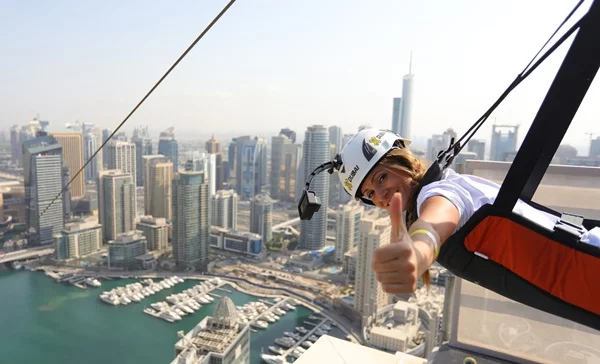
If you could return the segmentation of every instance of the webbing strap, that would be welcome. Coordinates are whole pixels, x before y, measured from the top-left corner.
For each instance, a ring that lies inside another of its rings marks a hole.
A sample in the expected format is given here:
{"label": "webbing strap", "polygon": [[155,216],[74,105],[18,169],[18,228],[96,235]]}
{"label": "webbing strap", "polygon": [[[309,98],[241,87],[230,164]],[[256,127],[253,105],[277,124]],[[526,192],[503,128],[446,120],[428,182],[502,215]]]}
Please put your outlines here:
{"label": "webbing strap", "polygon": [[571,46],[559,70],[505,179],[494,204],[503,211],[512,211],[518,199],[531,200],[552,159],[600,66],[600,0],[595,0],[591,5]]}

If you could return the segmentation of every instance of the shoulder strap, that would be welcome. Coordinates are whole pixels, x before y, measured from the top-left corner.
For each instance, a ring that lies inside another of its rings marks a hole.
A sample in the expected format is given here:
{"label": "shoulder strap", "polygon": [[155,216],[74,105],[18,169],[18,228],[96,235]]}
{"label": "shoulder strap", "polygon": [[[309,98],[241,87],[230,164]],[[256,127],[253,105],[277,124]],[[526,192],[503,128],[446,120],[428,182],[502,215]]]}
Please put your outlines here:
{"label": "shoulder strap", "polygon": [[512,211],[518,199],[531,200],[553,157],[600,66],[600,0],[595,0],[581,23],[581,26],[554,80],[502,185],[494,205],[506,212]]}

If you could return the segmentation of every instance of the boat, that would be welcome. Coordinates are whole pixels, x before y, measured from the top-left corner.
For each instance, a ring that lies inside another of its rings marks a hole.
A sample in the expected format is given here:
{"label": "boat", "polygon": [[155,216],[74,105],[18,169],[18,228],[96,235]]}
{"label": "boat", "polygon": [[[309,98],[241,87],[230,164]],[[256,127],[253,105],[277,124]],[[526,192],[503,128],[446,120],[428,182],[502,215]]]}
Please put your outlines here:
{"label": "boat", "polygon": [[145,307],[147,308],[144,308],[143,312],[151,315],[155,315],[158,313],[155,310],[149,307]]}
{"label": "boat", "polygon": [[100,294],[100,299],[106,303],[113,305],[119,305],[120,303],[116,296],[108,294],[102,294],[101,296]]}
{"label": "boat", "polygon": [[313,315],[310,315],[308,318],[312,320],[320,320],[321,318],[317,316]]}
{"label": "boat", "polygon": [[281,348],[277,346],[269,346],[268,349],[272,352],[276,354],[282,355],[284,352],[285,351]]}
{"label": "boat", "polygon": [[313,343],[309,341],[304,341],[301,345],[302,347],[309,348],[313,345]]}
{"label": "boat", "polygon": [[305,328],[301,326],[295,328],[296,330],[297,331],[303,334],[306,334],[310,331]]}
{"label": "boat", "polygon": [[92,277],[88,277],[87,279],[86,277],[85,283],[89,286],[96,287],[100,287],[101,285],[100,281]]}
{"label": "boat", "polygon": [[312,342],[314,342],[318,340],[318,337],[314,335],[312,335],[308,337],[308,340]]}
{"label": "boat", "polygon": [[286,359],[282,356],[278,356],[267,354],[262,353],[260,356],[262,361],[268,364],[280,364],[287,363]]}
{"label": "boat", "polygon": [[14,270],[20,270],[22,267],[22,265],[17,262],[14,262],[12,265]]}
{"label": "boat", "polygon": [[268,325],[265,321],[259,320],[257,320],[257,321],[250,324],[252,327],[261,329],[265,329],[269,326]]}
{"label": "boat", "polygon": [[331,327],[330,326],[326,324],[322,324],[319,328],[320,328],[327,331],[331,330]]}
{"label": "boat", "polygon": [[164,302],[159,302],[157,303],[151,303],[151,307],[156,310],[160,311],[165,308]]}
{"label": "boat", "polygon": [[288,348],[294,345],[295,343],[296,342],[292,339],[288,337],[280,337],[282,338],[277,338],[275,339],[275,343],[285,348]]}

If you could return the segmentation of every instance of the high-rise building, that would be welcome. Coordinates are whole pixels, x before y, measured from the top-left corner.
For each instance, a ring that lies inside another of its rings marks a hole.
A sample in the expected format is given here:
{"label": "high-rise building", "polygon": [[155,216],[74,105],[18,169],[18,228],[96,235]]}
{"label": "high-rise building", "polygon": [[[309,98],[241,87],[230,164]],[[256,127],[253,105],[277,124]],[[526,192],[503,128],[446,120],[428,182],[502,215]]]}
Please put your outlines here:
{"label": "high-rise building", "polygon": [[492,125],[492,136],[490,154],[490,160],[495,161],[509,161],[509,155],[516,152],[517,145],[518,131],[519,125],[512,126],[508,125]]}
{"label": "high-rise building", "polygon": [[135,185],[137,176],[136,169],[136,154],[135,145],[132,143],[116,140],[110,140],[106,147],[108,148],[107,163],[108,169],[113,170],[119,170],[123,173],[131,175]]}
{"label": "high-rise building", "polygon": [[102,226],[104,241],[115,240],[119,234],[128,232],[134,230],[134,221],[136,214],[136,205],[135,200],[136,188],[131,173],[122,173],[120,170],[106,170],[99,173],[97,184],[98,190],[99,221]]}
{"label": "high-rise building", "polygon": [[83,141],[84,159],[84,163],[90,160],[85,168],[84,173],[84,179],[87,181],[94,181],[97,177],[98,172],[100,171],[99,166],[102,166],[101,159],[102,153],[98,153],[91,161],[90,159],[94,154],[100,146],[97,133],[92,125],[83,124]]}
{"label": "high-rise building", "polygon": [[112,133],[112,129],[103,129],[101,133],[102,133],[102,145],[105,145],[102,150],[102,154],[103,168],[104,169],[108,168],[108,144],[104,144],[109,138]]}
{"label": "high-rise building", "polygon": [[204,172],[183,171],[177,174],[173,181],[173,236],[172,240],[173,250],[173,255],[180,269],[196,268],[204,272],[207,267],[209,248],[210,222],[209,217],[209,187]]}
{"label": "high-rise building", "polygon": [[83,198],[85,194],[84,181],[84,174],[80,173],[75,177],[76,173],[83,167],[84,163],[83,135],[79,132],[51,132],[50,134],[61,144],[63,151],[63,162],[65,166],[69,168],[69,175],[74,178],[69,187],[72,199],[79,199]]}
{"label": "high-rise building", "polygon": [[19,139],[19,129],[18,125],[13,125],[10,129],[10,134],[11,156],[11,160],[12,164],[16,165],[20,165],[22,162],[22,146]]}
{"label": "high-rise building", "polygon": [[477,159],[482,160],[486,159],[485,158],[485,145],[486,141],[482,139],[473,139],[468,142],[467,147],[469,152],[473,152],[477,154]]}
{"label": "high-rise building", "polygon": [[225,181],[225,172],[223,166],[223,153],[221,148],[221,144],[213,135],[210,140],[207,141],[205,145],[207,153],[215,155],[215,183],[215,190],[222,189]]}
{"label": "high-rise building", "polygon": [[440,135],[438,134],[432,135],[432,138],[428,140],[427,147],[427,160],[432,161],[436,159],[440,151],[445,150],[449,147],[452,139],[456,140],[456,134],[452,128],[449,128]]}
{"label": "high-rise building", "polygon": [[285,135],[286,136],[291,140],[292,144],[295,144],[296,142],[296,132],[288,128],[284,128],[282,129],[281,129],[279,134]]}
{"label": "high-rise building", "polygon": [[[311,189],[321,199],[321,206],[319,211],[313,215],[312,220],[301,220],[301,231],[299,245],[301,249],[320,249],[325,245],[326,241],[327,219],[327,212],[329,204],[329,174],[325,173],[321,173],[314,178],[311,183]],[[304,181],[306,181],[309,175],[315,168],[324,163],[330,161],[329,138],[328,130],[324,126],[318,125],[307,127],[303,147]]]}
{"label": "high-rise building", "polygon": [[257,137],[253,139],[246,137],[237,138],[236,158],[237,156],[236,167],[236,191],[242,199],[251,199],[253,196],[262,192],[262,188],[267,184],[267,146],[264,139]]}
{"label": "high-rise building", "polygon": [[[63,209],[63,213],[66,219],[71,215],[71,206],[72,202],[70,190],[66,189],[66,190],[62,191]],[[64,166],[62,168],[62,187],[67,186],[71,178],[70,172],[68,167]]]}
{"label": "high-rise building", "polygon": [[282,134],[272,137],[271,148],[271,163],[270,186],[271,197],[278,200],[295,202],[296,188],[296,175],[298,167],[298,163],[300,146],[292,143],[287,136]]}
{"label": "high-rise building", "polygon": [[62,155],[62,147],[53,136],[44,136],[24,141],[22,147],[27,228],[30,244],[35,245],[53,244],[53,234],[60,232],[64,226],[63,200],[59,195],[63,187],[62,168],[63,164]]}
{"label": "high-rise building", "polygon": [[172,197],[173,163],[167,158],[161,155],[149,155],[143,157],[144,181],[144,211],[145,215],[150,215],[156,218],[165,218],[170,222],[172,218]]}
{"label": "high-rise building", "polygon": [[590,150],[589,157],[593,158],[598,157],[600,157],[600,137],[597,137],[597,138],[590,141]]}
{"label": "high-rise building", "polygon": [[133,135],[131,139],[132,143],[135,145],[136,157],[136,184],[138,187],[143,186],[143,156],[152,154],[152,141],[149,136],[148,128],[136,127],[133,132]]}
{"label": "high-rise building", "polygon": [[336,224],[335,260],[339,263],[343,263],[344,255],[358,243],[360,220],[364,211],[364,207],[357,201],[352,201],[345,205],[340,205],[337,211]]}
{"label": "high-rise building", "polygon": [[147,239],[147,249],[151,251],[159,251],[166,250],[168,246],[169,228],[169,224],[165,218],[158,218],[151,216],[143,216],[136,224],[136,230],[142,231],[142,235]]}
{"label": "high-rise building", "polygon": [[412,54],[408,73],[403,77],[402,94],[402,98],[393,98],[392,129],[393,131],[405,138],[411,138],[412,111],[413,99],[414,75],[412,72]]}
{"label": "high-rise building", "polygon": [[212,225],[228,229],[237,230],[238,195],[236,194],[234,190],[219,190],[216,194],[212,196]]}
{"label": "high-rise building", "polygon": [[176,173],[179,167],[178,150],[178,144],[175,138],[174,129],[175,128],[171,127],[166,130],[160,133],[159,140],[158,149],[158,153],[170,159],[173,163],[173,171]]}
{"label": "high-rise building", "polygon": [[221,298],[216,307],[212,316],[207,316],[175,344],[175,358],[170,364],[250,364],[250,326],[241,322],[234,303],[230,298],[225,296]]}
{"label": "high-rise building", "polygon": [[69,223],[65,224],[64,229],[56,234],[54,236],[55,252],[57,259],[69,259],[82,257],[94,253],[102,248],[102,228],[97,222],[79,222],[75,223]]}
{"label": "high-rise building", "polygon": [[141,231],[133,230],[127,232],[118,234],[118,236],[108,242],[108,267],[111,268],[138,269],[148,268],[143,266],[143,261],[137,259],[147,254],[147,241]]}
{"label": "high-rise building", "polygon": [[272,219],[273,205],[274,201],[269,196],[261,194],[253,197],[251,201],[250,218],[250,232],[261,235],[264,242],[269,242],[272,238]]}
{"label": "high-rise building", "polygon": [[329,140],[330,144],[335,146],[335,153],[339,153],[340,152],[342,147],[343,147],[343,135],[342,128],[338,126],[330,126],[328,130],[329,132]]}
{"label": "high-rise building", "polygon": [[356,263],[356,280],[354,301],[356,310],[361,314],[363,327],[369,324],[372,317],[376,314],[377,310],[389,304],[389,296],[382,290],[381,285],[376,281],[375,273],[371,268],[373,253],[379,246],[390,243],[390,238],[391,228],[388,216],[379,210],[371,210],[364,213],[360,221],[358,247]]}

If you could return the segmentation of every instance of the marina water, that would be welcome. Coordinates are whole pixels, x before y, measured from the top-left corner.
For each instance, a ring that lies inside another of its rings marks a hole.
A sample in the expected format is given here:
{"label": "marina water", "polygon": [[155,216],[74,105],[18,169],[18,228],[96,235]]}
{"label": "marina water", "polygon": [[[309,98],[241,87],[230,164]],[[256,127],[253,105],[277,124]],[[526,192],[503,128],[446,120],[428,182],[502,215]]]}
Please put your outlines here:
{"label": "marina water", "polygon": [[[0,363],[44,363],[48,364],[81,363],[147,363],[166,364],[174,360],[174,345],[177,340],[177,330],[190,331],[204,316],[212,315],[218,299],[209,304],[203,304],[201,309],[177,322],[170,323],[143,313],[143,308],[155,302],[164,301],[167,296],[180,292],[197,284],[197,280],[189,280],[145,298],[142,302],[121,306],[111,306],[98,299],[100,292],[140,280],[118,279],[102,282],[102,287],[82,289],[62,283],[57,283],[42,273],[25,271],[11,272],[0,272]],[[294,331],[295,326],[301,326],[313,312],[298,304],[296,310],[290,311],[278,321],[269,325],[268,329],[251,333],[251,364],[260,363],[261,347],[266,353],[277,337],[282,337],[284,331]],[[238,307],[260,298],[237,291],[227,284],[224,288],[233,292],[231,294],[218,289],[212,292],[221,296],[228,295]],[[343,333],[334,327],[330,335],[343,338]]]}

